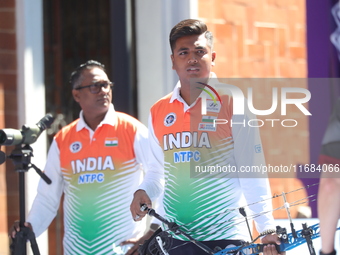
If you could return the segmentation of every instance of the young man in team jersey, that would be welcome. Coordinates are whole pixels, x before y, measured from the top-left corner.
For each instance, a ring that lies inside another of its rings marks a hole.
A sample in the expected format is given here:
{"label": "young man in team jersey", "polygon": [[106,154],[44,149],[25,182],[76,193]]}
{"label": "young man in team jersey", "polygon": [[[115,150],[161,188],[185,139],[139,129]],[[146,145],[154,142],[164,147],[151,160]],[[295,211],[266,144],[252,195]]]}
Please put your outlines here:
{"label": "young man in team jersey", "polygon": [[[271,201],[261,201],[271,196],[268,178],[231,178],[227,176],[212,178],[203,175],[192,178],[191,174],[202,166],[230,166],[238,169],[242,166],[265,164],[258,129],[249,127],[222,125],[213,126],[205,123],[215,119],[221,119],[240,123],[245,119],[255,119],[247,112],[243,115],[234,116],[232,112],[232,98],[228,95],[220,94],[221,101],[208,101],[206,108],[207,114],[202,114],[203,92],[216,82],[216,75],[210,71],[215,63],[216,54],[213,50],[213,37],[203,22],[198,20],[188,19],[180,22],[172,29],[170,35],[171,57],[173,68],[179,76],[179,81],[172,92],[155,103],[151,108],[149,120],[149,133],[150,155],[148,159],[149,170],[139,189],[135,193],[131,208],[132,217],[137,221],[144,217],[147,212],[139,210],[142,204],[146,204],[151,207],[151,200],[163,193],[163,203],[166,219],[177,224],[194,238],[212,249],[216,247],[224,248],[231,245],[240,245],[240,240],[249,239],[248,231],[245,223],[237,224],[243,218],[238,211],[231,209],[254,203],[250,208],[252,214],[256,214],[271,211]],[[208,254],[192,243],[188,242],[180,235],[173,235],[173,245],[168,251],[170,255]],[[254,219],[258,232],[274,228],[272,214],[264,214]],[[278,254],[273,244],[264,247],[264,255],[274,255]],[[276,235],[268,235],[263,238],[264,243],[280,243]]]}
{"label": "young man in team jersey", "polygon": [[[131,219],[129,207],[134,192],[140,183],[146,167],[147,128],[136,119],[126,114],[115,111],[112,102],[112,92],[113,84],[109,79],[102,64],[96,61],[90,60],[80,66],[72,73],[70,81],[73,88],[72,93],[75,100],[82,109],[79,119],[64,127],[56,134],[50,147],[44,173],[53,181],[50,185],[41,180],[38,187],[38,192],[28,216],[26,226],[31,227],[37,236],[46,230],[56,215],[62,194],[64,194],[64,237],[63,242],[65,255],[84,254],[110,254],[114,255],[126,253],[129,246],[123,245],[134,243],[133,238],[141,238],[142,224],[137,224]],[[128,254],[137,254],[138,244]],[[152,235],[152,231],[149,231],[142,241]],[[18,223],[14,227],[19,231]],[[14,237],[15,231],[9,232]]]}

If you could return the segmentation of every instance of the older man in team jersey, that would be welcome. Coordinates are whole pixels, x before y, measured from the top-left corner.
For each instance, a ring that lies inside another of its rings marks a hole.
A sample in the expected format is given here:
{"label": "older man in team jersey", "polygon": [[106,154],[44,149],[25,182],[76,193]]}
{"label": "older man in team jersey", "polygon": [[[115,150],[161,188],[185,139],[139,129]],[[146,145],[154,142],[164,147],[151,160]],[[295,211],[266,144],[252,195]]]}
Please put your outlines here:
{"label": "older man in team jersey", "polygon": [[[79,66],[72,74],[70,81],[73,89],[72,93],[75,100],[81,107],[80,117],[60,130],[55,136],[49,150],[47,161],[45,168],[45,173],[53,182],[49,185],[41,180],[38,187],[38,192],[28,216],[26,226],[31,226],[37,236],[47,229],[57,212],[62,194],[64,194],[64,237],[63,242],[65,255],[83,254],[110,254],[114,255],[127,253],[128,247],[120,244],[124,241],[141,237],[143,229],[142,224],[137,224],[131,219],[129,208],[133,193],[141,182],[143,173],[146,169],[147,128],[136,119],[126,114],[115,111],[112,103],[112,92],[113,84],[109,79],[102,64],[96,61],[91,60]],[[10,234],[15,237],[15,231]],[[16,224],[16,231],[20,230]]]}

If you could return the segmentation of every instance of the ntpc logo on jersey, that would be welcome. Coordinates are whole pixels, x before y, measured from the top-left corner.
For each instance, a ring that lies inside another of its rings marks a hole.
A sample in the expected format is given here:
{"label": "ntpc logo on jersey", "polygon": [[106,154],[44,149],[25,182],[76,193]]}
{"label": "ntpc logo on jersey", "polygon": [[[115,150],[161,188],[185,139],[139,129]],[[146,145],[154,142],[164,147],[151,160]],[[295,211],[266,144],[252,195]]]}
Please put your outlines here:
{"label": "ntpc logo on jersey", "polygon": [[[260,110],[254,108],[253,101],[253,93],[252,88],[248,88],[247,92],[249,92],[246,99],[241,89],[233,85],[220,83],[213,86],[217,89],[226,90],[231,93],[233,100],[233,115],[245,115],[245,100],[247,100],[247,104],[249,111],[255,115],[259,115],[263,116],[272,114],[276,111],[278,104],[278,88],[272,88],[272,104],[269,110]],[[287,115],[287,105],[295,105],[305,116],[312,115],[302,104],[308,102],[311,98],[311,94],[309,90],[303,88],[287,87],[283,87],[281,90],[281,115],[283,116]],[[201,115],[207,115],[207,111],[219,111],[219,108],[223,103],[220,96],[214,88],[207,84],[199,82],[198,83],[206,86],[203,88],[198,88],[206,92],[201,94],[202,99],[201,110]],[[283,127],[295,127],[299,123],[294,119],[286,119],[282,120],[278,119],[251,119],[246,123],[245,119],[243,122],[234,122],[230,121],[230,126],[237,125],[241,125],[246,126],[246,124],[250,127],[262,127],[266,121],[270,123],[273,128],[275,122],[280,121]],[[220,124],[228,124],[228,120],[224,119],[217,119],[213,119],[213,126],[215,127]],[[287,98],[287,94],[296,93],[304,95],[304,98]],[[211,99],[206,99],[208,94]]]}
{"label": "ntpc logo on jersey", "polygon": [[[80,159],[73,160],[70,162],[73,174],[78,176],[78,184],[98,183],[102,183],[105,179],[105,174],[101,171],[110,170],[115,170],[113,159],[111,155],[104,157],[88,157]],[[72,153],[77,153],[81,151],[83,147],[81,142],[77,141],[71,144],[69,148]],[[118,146],[118,138],[105,138],[105,146],[113,147]]]}

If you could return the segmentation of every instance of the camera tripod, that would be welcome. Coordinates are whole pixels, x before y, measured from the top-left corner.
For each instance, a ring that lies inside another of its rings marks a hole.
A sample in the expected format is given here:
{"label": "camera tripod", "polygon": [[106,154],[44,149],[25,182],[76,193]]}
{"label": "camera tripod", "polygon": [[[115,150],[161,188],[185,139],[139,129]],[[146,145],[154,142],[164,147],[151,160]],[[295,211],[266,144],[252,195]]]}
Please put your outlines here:
{"label": "camera tripod", "polygon": [[20,219],[19,223],[20,231],[16,233],[15,239],[12,239],[12,243],[10,246],[11,255],[26,255],[27,250],[26,247],[27,240],[29,240],[31,245],[32,250],[34,255],[40,255],[39,249],[36,240],[35,235],[32,229],[28,227],[24,226],[25,220],[25,174],[30,168],[34,168],[44,181],[50,184],[51,180],[38,168],[33,164],[31,164],[31,158],[33,155],[33,151],[31,147],[28,144],[24,145],[17,145],[8,158],[12,159],[13,163],[14,163],[16,172],[18,172],[19,176],[19,201]]}

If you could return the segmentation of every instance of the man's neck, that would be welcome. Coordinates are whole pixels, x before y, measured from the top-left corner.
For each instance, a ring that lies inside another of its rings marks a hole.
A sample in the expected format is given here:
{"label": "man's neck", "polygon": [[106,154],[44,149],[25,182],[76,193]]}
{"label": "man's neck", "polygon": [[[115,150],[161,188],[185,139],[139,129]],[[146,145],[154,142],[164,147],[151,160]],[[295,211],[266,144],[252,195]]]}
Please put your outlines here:
{"label": "man's neck", "polygon": [[105,117],[106,113],[103,114],[94,116],[93,116],[86,114],[86,117],[85,114],[83,114],[84,120],[87,125],[94,131],[96,130],[96,129],[103,120]]}
{"label": "man's neck", "polygon": [[197,89],[195,90],[190,90],[190,88],[186,89],[188,88],[183,89],[185,88],[181,87],[180,92],[180,94],[183,99],[187,104],[189,106],[193,104],[200,94],[202,92]]}
{"label": "man's neck", "polygon": [[199,96],[201,94],[202,90],[205,86],[203,84],[208,82],[208,78],[204,79],[193,79],[190,81],[181,81],[180,94],[183,99],[189,106],[193,104]]}

